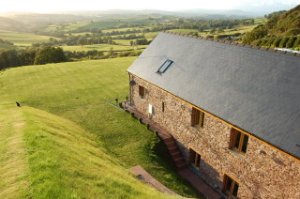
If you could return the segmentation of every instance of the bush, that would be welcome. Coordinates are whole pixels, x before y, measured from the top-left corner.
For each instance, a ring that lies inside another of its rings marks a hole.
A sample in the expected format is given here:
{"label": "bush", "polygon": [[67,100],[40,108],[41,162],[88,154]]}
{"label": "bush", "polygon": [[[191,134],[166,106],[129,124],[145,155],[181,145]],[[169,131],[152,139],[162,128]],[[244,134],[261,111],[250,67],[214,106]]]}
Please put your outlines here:
{"label": "bush", "polygon": [[299,47],[300,45],[300,36],[297,36],[296,40],[294,41],[293,48]]}
{"label": "bush", "polygon": [[281,42],[282,38],[280,37],[278,37],[274,40],[273,45],[275,47],[279,47],[279,45]]}
{"label": "bush", "polygon": [[286,43],[287,43],[289,38],[287,37],[283,37],[283,38],[280,42],[279,47],[282,48],[286,47]]}
{"label": "bush", "polygon": [[287,42],[286,44],[286,48],[292,48],[296,39],[298,38],[294,36],[292,37],[290,37]]}

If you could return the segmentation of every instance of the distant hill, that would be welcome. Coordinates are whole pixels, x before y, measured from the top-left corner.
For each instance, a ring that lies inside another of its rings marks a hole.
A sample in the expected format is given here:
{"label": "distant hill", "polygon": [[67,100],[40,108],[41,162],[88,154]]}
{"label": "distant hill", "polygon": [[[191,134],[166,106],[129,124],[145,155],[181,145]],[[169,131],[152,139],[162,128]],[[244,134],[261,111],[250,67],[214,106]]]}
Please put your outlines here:
{"label": "distant hill", "polygon": [[5,17],[0,17],[0,30],[16,31],[17,30],[22,29],[20,28],[26,29],[22,23],[13,19]]}
{"label": "distant hill", "polygon": [[55,25],[58,24],[64,24],[81,21],[88,19],[91,19],[91,17],[73,15],[71,14],[45,14],[25,13],[15,13],[5,16],[0,16],[0,30],[12,31],[23,32],[37,32],[46,27],[53,24]]}
{"label": "distant hill", "polygon": [[47,26],[51,24],[61,24],[75,22],[83,20],[87,18],[88,17],[74,15],[70,14],[20,14],[22,15],[16,14],[18,15],[11,16],[10,18],[26,25],[32,28],[42,27]]}
{"label": "distant hill", "polygon": [[243,43],[247,44],[251,44],[261,46],[275,47],[288,48],[299,48],[300,42],[300,4],[294,8],[288,11],[281,11],[272,13],[265,16],[268,20],[266,24],[258,26],[250,32],[245,35],[243,39]]}

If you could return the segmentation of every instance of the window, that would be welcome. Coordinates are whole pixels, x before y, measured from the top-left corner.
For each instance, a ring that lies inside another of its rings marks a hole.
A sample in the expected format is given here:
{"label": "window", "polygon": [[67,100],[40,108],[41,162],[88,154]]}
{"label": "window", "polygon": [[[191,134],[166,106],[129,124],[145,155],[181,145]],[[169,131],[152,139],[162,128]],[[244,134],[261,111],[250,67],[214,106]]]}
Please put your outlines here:
{"label": "window", "polygon": [[192,165],[198,168],[200,168],[200,166],[201,156],[193,150],[191,148],[190,151],[190,161]]}
{"label": "window", "polygon": [[248,142],[249,136],[243,133],[242,133],[234,128],[232,128],[231,131],[229,147],[230,149],[234,149],[240,152],[242,152],[246,153]]}
{"label": "window", "polygon": [[145,88],[143,86],[139,86],[139,96],[142,98],[144,98],[145,94]]}
{"label": "window", "polygon": [[203,127],[204,123],[204,112],[201,111],[195,108],[192,108],[191,123],[192,126],[196,126],[200,125],[198,126]]}
{"label": "window", "polygon": [[231,178],[225,174],[224,176],[223,185],[223,192],[230,198],[237,198],[238,188],[239,188],[239,184],[236,182]]}
{"label": "window", "polygon": [[148,115],[151,116],[153,115],[153,109],[154,109],[152,104],[148,104]]}
{"label": "window", "polygon": [[162,112],[166,111],[165,110],[165,104],[166,103],[162,102]]}
{"label": "window", "polygon": [[160,67],[157,72],[157,73],[162,74],[163,73],[172,65],[173,61],[168,59],[160,66]]}

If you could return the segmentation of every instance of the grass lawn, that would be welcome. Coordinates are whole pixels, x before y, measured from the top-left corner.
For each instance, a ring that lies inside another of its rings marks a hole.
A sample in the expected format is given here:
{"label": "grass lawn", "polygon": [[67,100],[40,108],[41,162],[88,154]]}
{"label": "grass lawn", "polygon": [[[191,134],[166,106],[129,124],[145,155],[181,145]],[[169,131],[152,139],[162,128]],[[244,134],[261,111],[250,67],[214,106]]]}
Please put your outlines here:
{"label": "grass lawn", "polygon": [[2,104],[0,107],[0,133],[1,142],[0,149],[0,198],[100,198],[135,198],[170,198],[139,182],[106,153],[104,148],[95,142],[95,136],[83,130],[81,127],[70,121],[43,111],[29,107],[18,108],[14,105]]}
{"label": "grass lawn", "polygon": [[134,30],[142,30],[146,27],[135,27],[131,28],[116,28],[110,29],[102,30],[102,32],[107,33],[109,33],[115,31],[125,32],[129,30],[131,31]]}
{"label": "grass lawn", "polygon": [[[86,133],[91,132],[97,147],[102,148],[119,164],[125,168],[129,168],[135,165],[140,164],[155,177],[168,187],[185,196],[196,196],[195,191],[185,184],[177,176],[166,155],[167,151],[161,143],[157,144],[158,140],[155,135],[134,119],[130,115],[119,109],[114,104],[115,97],[123,101],[128,94],[128,78],[126,70],[130,64],[134,61],[135,57],[129,57],[103,60],[43,65],[44,66],[29,66],[9,69],[0,74],[0,95],[1,103],[9,103],[14,104],[15,100],[21,102],[21,104],[43,110],[70,120],[83,128]],[[162,153],[164,156],[157,155]]]}
{"label": "grass lawn", "polygon": [[41,35],[37,35],[30,33],[15,32],[0,30],[0,38],[14,43],[14,45],[23,47],[27,46],[31,46],[34,43],[46,42],[50,40],[48,39],[51,37]]}
{"label": "grass lawn", "polygon": [[126,45],[130,46],[130,41],[136,41],[134,39],[132,40],[112,40],[115,42],[120,45]]}

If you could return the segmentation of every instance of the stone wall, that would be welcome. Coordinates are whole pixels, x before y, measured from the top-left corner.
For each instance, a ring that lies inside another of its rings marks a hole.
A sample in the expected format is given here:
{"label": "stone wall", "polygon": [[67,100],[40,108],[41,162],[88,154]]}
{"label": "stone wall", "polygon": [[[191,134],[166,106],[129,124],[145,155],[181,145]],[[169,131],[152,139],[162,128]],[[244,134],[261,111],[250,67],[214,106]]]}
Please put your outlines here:
{"label": "stone wall", "polygon": [[[191,115],[192,105],[145,81],[135,76],[130,75],[130,78],[135,80],[136,84],[131,86],[131,98],[133,105],[140,111],[147,114],[148,110],[148,104],[152,104],[154,108],[153,120],[161,125],[166,129],[174,136],[183,152],[188,162],[189,148],[191,148],[201,155],[201,159],[200,168],[198,174],[214,187],[221,191],[223,184],[223,179],[225,173],[239,183],[238,198],[287,198],[296,199],[300,198],[300,163],[299,159],[294,158],[256,138],[252,136],[249,137],[248,145],[246,153],[238,153],[228,148],[230,137],[231,126],[225,122],[205,112],[203,128],[199,127],[196,128],[191,126]],[[141,99],[138,90],[139,85],[146,88],[145,98]],[[165,102],[165,109],[162,113],[162,102]]]}

